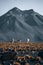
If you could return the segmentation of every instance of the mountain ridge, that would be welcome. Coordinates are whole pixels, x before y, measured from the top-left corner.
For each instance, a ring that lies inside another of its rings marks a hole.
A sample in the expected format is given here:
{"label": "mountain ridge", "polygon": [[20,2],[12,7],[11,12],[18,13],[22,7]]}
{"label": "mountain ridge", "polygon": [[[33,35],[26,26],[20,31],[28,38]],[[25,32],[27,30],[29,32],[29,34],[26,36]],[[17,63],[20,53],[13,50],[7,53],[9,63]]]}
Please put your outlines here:
{"label": "mountain ridge", "polygon": [[33,10],[33,9],[21,11],[23,10],[21,10],[16,7],[10,10],[5,14],[0,17],[0,41],[12,41],[13,37],[15,40],[21,39],[22,41],[26,41],[27,38],[29,38],[31,42],[43,42],[43,16],[42,16],[38,13]]}

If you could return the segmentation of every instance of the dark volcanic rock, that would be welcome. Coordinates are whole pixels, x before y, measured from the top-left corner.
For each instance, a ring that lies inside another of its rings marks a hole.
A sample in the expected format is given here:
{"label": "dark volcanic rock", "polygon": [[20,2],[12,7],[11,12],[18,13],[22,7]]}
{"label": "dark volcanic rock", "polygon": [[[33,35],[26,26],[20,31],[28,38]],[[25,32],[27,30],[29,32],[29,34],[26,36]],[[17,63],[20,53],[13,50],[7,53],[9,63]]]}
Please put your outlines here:
{"label": "dark volcanic rock", "polygon": [[39,52],[38,55],[39,56],[43,59],[43,50]]}

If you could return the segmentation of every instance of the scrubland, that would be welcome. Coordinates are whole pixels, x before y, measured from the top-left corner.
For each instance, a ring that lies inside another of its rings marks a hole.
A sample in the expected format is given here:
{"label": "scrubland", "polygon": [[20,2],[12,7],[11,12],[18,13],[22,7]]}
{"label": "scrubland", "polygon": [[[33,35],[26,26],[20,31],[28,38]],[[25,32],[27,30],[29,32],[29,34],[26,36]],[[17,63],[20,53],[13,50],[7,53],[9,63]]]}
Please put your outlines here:
{"label": "scrubland", "polygon": [[25,42],[15,42],[17,43],[13,42],[0,42],[0,65],[43,65],[43,43],[37,43],[27,42],[29,43]]}

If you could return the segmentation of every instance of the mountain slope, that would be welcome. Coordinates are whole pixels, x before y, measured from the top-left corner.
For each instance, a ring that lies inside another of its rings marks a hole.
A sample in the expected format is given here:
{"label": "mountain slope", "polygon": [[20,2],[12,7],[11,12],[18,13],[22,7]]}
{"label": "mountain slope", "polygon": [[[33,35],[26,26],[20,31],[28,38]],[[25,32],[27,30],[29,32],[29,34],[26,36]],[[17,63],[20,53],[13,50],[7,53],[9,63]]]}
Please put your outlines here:
{"label": "mountain slope", "polygon": [[2,16],[0,18],[0,41],[12,41],[13,37],[15,40],[21,39],[23,41],[27,41],[25,40],[29,37],[31,42],[43,42],[43,16],[33,10],[33,9],[21,11],[21,10],[15,7],[15,8],[12,9]]}

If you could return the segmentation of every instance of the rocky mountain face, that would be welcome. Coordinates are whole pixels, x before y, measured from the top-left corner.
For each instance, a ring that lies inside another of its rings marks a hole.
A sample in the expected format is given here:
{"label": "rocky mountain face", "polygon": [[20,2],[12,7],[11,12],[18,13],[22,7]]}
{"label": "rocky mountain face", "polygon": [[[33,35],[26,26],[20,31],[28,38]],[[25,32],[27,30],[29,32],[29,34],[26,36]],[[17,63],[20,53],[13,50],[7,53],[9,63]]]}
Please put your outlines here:
{"label": "rocky mountain face", "polygon": [[16,7],[12,9],[2,16],[0,18],[0,42],[6,41],[4,42],[11,41],[12,41],[12,39],[16,40],[20,40],[21,38],[22,41],[26,41],[27,38],[29,38],[31,42],[43,42],[43,16],[36,12],[32,9],[28,10],[24,10],[24,11],[21,10]]}

